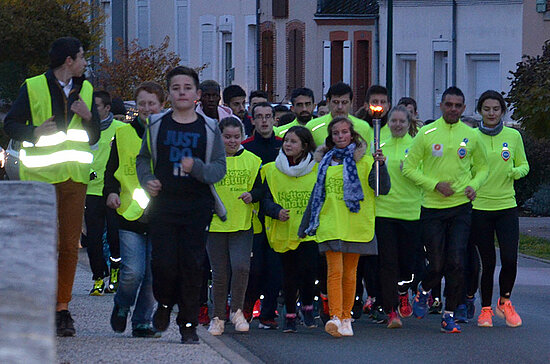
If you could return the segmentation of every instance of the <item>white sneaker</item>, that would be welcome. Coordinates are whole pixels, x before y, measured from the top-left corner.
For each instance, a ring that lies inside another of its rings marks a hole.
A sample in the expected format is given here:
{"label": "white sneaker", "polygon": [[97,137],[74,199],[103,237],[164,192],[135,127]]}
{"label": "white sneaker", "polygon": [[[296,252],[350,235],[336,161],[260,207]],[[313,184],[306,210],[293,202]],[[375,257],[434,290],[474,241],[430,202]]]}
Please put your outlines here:
{"label": "white sneaker", "polygon": [[339,318],[335,315],[334,315],[331,320],[327,321],[325,325],[325,331],[334,337],[340,337],[343,335],[340,333],[340,329],[342,324]]}
{"label": "white sneaker", "polygon": [[249,324],[245,318],[243,314],[241,309],[238,309],[235,313],[231,312],[230,314],[230,318],[231,322],[235,325],[235,330],[238,332],[248,332],[249,330]]}
{"label": "white sneaker", "polygon": [[209,333],[214,336],[218,336],[223,334],[224,330],[225,321],[224,320],[220,320],[218,317],[214,317],[211,321],[208,329]]}
{"label": "white sneaker", "polygon": [[352,336],[354,335],[351,323],[352,323],[352,319],[350,318],[348,319],[344,319],[338,331],[341,335],[342,336]]}

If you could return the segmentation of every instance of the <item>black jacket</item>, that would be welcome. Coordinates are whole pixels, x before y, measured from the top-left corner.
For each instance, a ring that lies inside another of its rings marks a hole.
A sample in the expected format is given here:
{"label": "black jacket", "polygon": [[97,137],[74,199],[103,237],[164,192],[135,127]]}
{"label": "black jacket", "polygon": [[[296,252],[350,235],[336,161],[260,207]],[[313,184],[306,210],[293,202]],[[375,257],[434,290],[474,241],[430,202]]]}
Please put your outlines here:
{"label": "black jacket", "polygon": [[247,139],[242,142],[243,147],[254,154],[262,159],[262,164],[264,164],[275,161],[277,157],[283,142],[281,138],[275,136],[274,132],[270,138],[264,138],[258,134],[259,133],[254,132],[253,136]]}

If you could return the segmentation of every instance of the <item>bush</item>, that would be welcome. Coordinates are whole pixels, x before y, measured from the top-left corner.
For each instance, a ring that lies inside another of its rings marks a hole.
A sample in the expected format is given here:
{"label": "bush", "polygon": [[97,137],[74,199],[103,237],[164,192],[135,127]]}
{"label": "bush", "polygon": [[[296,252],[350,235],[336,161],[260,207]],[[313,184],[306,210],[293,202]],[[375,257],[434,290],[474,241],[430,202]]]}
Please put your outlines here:
{"label": "bush", "polygon": [[532,197],[528,199],[524,205],[524,209],[525,208],[538,215],[543,216],[550,216],[550,184],[542,185],[538,191],[534,193]]}
{"label": "bush", "polygon": [[518,206],[522,206],[528,199],[532,197],[534,193],[540,189],[542,185],[550,183],[550,139],[537,137],[532,133],[520,130],[522,135],[528,162],[529,162],[530,170],[527,176],[515,182],[516,199]]}

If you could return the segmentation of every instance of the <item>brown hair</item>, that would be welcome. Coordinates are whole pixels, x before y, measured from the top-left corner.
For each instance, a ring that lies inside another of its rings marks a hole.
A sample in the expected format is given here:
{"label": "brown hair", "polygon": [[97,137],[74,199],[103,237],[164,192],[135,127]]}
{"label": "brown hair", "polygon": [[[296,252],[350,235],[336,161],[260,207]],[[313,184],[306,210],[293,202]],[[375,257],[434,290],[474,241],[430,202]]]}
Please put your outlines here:
{"label": "brown hair", "polygon": [[328,135],[325,141],[325,143],[329,150],[335,147],[335,144],[332,139],[332,130],[337,123],[341,122],[345,122],[348,124],[352,138],[351,143],[355,143],[358,148],[364,141],[360,134],[355,131],[352,121],[346,117],[340,116],[342,117],[337,117],[332,120],[329,124],[327,129]]}
{"label": "brown hair", "polygon": [[296,160],[298,163],[305,157],[310,153],[314,152],[316,148],[315,142],[310,130],[302,126],[294,126],[288,129],[283,138],[283,142],[290,133],[295,134],[300,140],[304,149],[303,151]]}
{"label": "brown hair", "polygon": [[163,104],[165,100],[165,94],[163,89],[161,85],[153,81],[147,81],[142,83],[141,83],[136,90],[134,94],[134,99],[137,100],[137,96],[141,91],[145,91],[156,95],[160,103]]}

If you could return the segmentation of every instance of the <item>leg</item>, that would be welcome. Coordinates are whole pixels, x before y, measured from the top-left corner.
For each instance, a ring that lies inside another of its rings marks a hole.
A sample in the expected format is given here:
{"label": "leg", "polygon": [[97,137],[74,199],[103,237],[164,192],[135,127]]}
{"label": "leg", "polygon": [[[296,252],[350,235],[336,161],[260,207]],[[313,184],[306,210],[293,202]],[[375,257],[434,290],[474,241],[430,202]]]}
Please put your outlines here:
{"label": "leg", "polygon": [[[327,271],[327,287],[329,302],[330,317],[336,316],[341,319],[343,318],[343,282],[342,284],[343,277],[343,254],[339,252],[326,251]],[[355,293],[355,286],[354,291]]]}
{"label": "leg", "polygon": [[300,267],[297,265],[301,263],[298,258],[297,250],[290,250],[280,255],[280,259],[283,270],[283,289],[285,301],[285,305],[287,314],[296,315],[296,307],[298,292],[298,280],[301,279],[300,274]]}
{"label": "leg", "polygon": [[105,225],[105,208],[104,201],[101,196],[86,195],[85,220],[87,231],[87,252],[92,272],[92,280],[98,280],[108,276],[108,269],[103,254],[103,236]]}
{"label": "leg", "polygon": [[248,229],[250,230],[231,233],[228,244],[229,248],[229,253],[231,268],[231,311],[235,312],[239,309],[243,310],[246,290],[248,283],[250,267],[250,255],[252,247],[253,237],[253,229]]}
{"label": "leg", "polygon": [[107,230],[107,239],[109,246],[111,260],[111,264],[117,261],[120,257],[120,249],[118,229],[118,215],[115,210],[110,208],[105,205],[105,199],[102,199],[102,203],[104,208],[106,220]]}
{"label": "leg", "polygon": [[312,306],[315,294],[315,281],[317,276],[319,255],[318,250],[318,244],[315,242],[302,242],[299,247],[297,260],[302,272],[300,276],[297,279],[300,295],[300,300],[304,308]]}
{"label": "leg", "polygon": [[152,278],[151,263],[152,244],[149,238],[143,241],[141,251],[140,262],[142,266],[143,276],[136,303],[136,306],[132,316],[132,324],[134,329],[138,324],[142,324],[150,326],[151,324],[153,313],[155,306],[155,301],[152,288],[153,282]]}
{"label": "leg", "polygon": [[412,287],[416,290],[416,287],[412,286],[415,279],[415,260],[410,258],[415,256],[415,252],[416,248],[419,244],[420,238],[420,226],[419,221],[407,221],[401,220],[398,224],[398,248],[397,252],[398,258],[399,272],[398,293],[403,294],[408,293],[408,289]]}
{"label": "leg", "polygon": [[344,253],[342,261],[343,261],[342,289],[342,319],[351,319],[351,312],[355,298],[356,278],[357,265],[360,255],[352,253]]}
{"label": "leg", "polygon": [[[153,283],[153,290],[154,296],[159,304],[171,307],[177,302],[178,292],[178,245],[182,242],[178,242],[178,238],[181,234],[181,228],[172,223],[168,223],[165,217],[160,215],[154,217],[150,225],[150,236],[152,244],[152,256],[151,263]],[[121,257],[124,265],[124,256]]]}
{"label": "leg", "polygon": [[207,248],[208,256],[210,260],[210,265],[212,269],[212,276],[213,294],[214,310],[213,317],[217,317],[221,320],[225,320],[226,316],[227,291],[230,272],[228,248],[228,236],[230,233],[212,232],[208,234]]}
{"label": "leg", "polygon": [[434,209],[430,209],[422,208],[421,216],[422,232],[422,239],[426,248],[426,254],[428,261],[427,273],[422,283],[423,290],[428,291],[440,283],[443,276],[444,266],[444,252],[445,230],[445,224],[442,220],[441,214],[445,212]]}
{"label": "leg", "polygon": [[382,218],[377,217],[375,226],[378,243],[380,270],[380,276],[382,296],[382,303],[385,312],[389,313],[393,310],[396,310],[398,305],[398,295],[397,288],[399,273],[398,226],[394,219]]}
{"label": "leg", "polygon": [[274,251],[269,245],[266,237],[264,241],[265,263],[265,274],[266,274],[264,282],[264,298],[262,301],[262,306],[260,315],[260,319],[273,320],[276,316],[277,302],[280,291],[282,287],[282,269],[279,254]]}
{"label": "leg", "polygon": [[138,291],[145,277],[146,263],[145,265],[147,242],[147,236],[126,230],[119,230],[120,251],[122,259],[121,262],[119,286],[114,298],[115,304],[121,307],[129,308],[135,304]]}
{"label": "leg", "polygon": [[481,282],[481,303],[482,307],[487,307],[491,306],[493,290],[493,280],[496,263],[496,255],[494,241],[495,223],[492,217],[493,213],[492,212],[477,210],[473,210],[472,215],[472,230],[471,234],[478,249],[480,255],[482,267]]}
{"label": "leg", "polygon": [[244,309],[244,313],[249,314],[251,319],[254,305],[259,298],[261,289],[263,263],[264,259],[264,254],[262,240],[262,234],[254,234],[253,239],[253,243],[250,264],[249,278],[245,296]]}
{"label": "leg", "polygon": [[517,273],[517,257],[519,238],[519,222],[517,208],[513,208],[505,211],[499,216],[495,222],[496,232],[499,243],[501,263],[502,267],[499,276],[500,296],[504,299],[509,299],[514,285]]}

